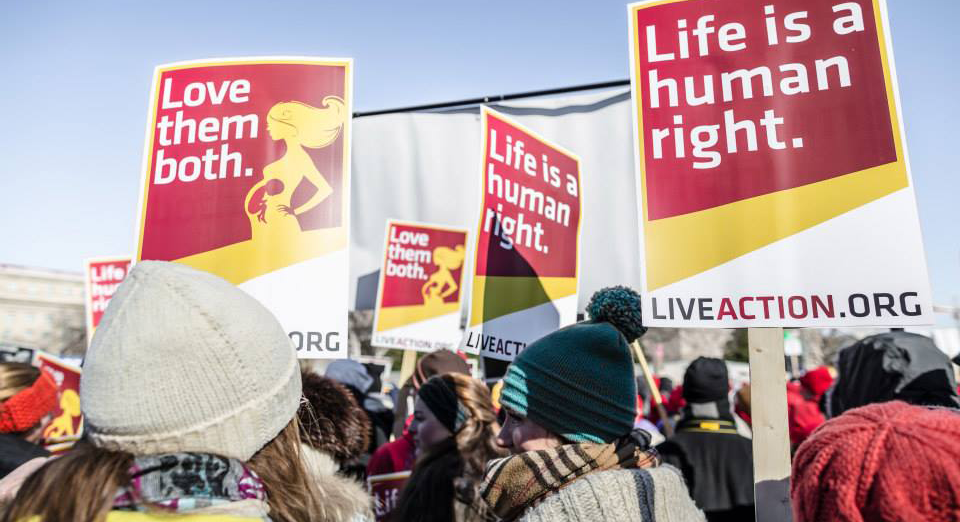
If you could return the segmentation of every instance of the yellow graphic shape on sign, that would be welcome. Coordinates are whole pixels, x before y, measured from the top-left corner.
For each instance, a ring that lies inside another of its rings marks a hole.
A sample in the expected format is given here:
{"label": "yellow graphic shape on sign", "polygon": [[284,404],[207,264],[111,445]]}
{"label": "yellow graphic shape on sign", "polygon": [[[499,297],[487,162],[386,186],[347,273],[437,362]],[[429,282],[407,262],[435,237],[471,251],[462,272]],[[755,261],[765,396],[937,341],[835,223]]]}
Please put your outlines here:
{"label": "yellow graphic shape on sign", "polygon": [[43,434],[44,439],[49,440],[57,440],[75,436],[74,424],[74,420],[81,415],[79,395],[73,390],[68,389],[63,391],[60,401],[60,406],[63,413],[57,417],[44,429]]}
{"label": "yellow graphic shape on sign", "polygon": [[[763,195],[684,215],[651,221],[643,214],[647,289],[654,290],[695,275],[841,215],[882,197],[909,186],[893,84],[879,2],[874,0],[874,15],[897,161],[799,187]],[[639,153],[642,166],[644,161],[642,106],[635,101],[643,99],[640,83],[634,79],[634,100],[638,129]],[[640,9],[684,0],[666,0],[635,7],[631,10],[632,38],[637,37],[636,12]],[[634,71],[641,70],[640,58],[633,40]],[[645,174],[641,176],[643,208],[647,208]]]}
{"label": "yellow graphic shape on sign", "polygon": [[288,236],[272,234],[258,241],[250,240],[219,248],[214,250],[177,259],[176,262],[216,274],[234,284],[239,284],[261,275],[304,261],[346,248],[347,244],[347,235],[344,227],[301,232]]}
{"label": "yellow graphic shape on sign", "polygon": [[[347,244],[346,230],[342,227],[316,230],[302,231],[296,216],[314,208],[332,194],[332,188],[303,147],[315,149],[330,146],[339,136],[348,117],[344,100],[335,96],[326,96],[320,109],[297,101],[276,103],[267,113],[267,130],[273,140],[284,140],[287,149],[282,157],[264,168],[263,178],[252,187],[245,197],[244,208],[250,221],[252,239],[175,260],[192,267],[217,274],[234,284],[239,284],[266,273],[346,248]],[[293,193],[304,178],[315,186],[316,191],[306,202],[295,208],[290,207]]]}
{"label": "yellow graphic shape on sign", "polygon": [[461,267],[465,257],[465,250],[464,245],[458,245],[453,249],[443,246],[435,248],[432,256],[433,264],[439,268],[433,273],[421,289],[424,305],[434,307],[442,305],[444,300],[458,290],[458,284],[454,279],[451,272]]}
{"label": "yellow graphic shape on sign", "polygon": [[[577,290],[577,277],[539,277],[491,276],[475,275],[472,296],[472,309],[470,323],[470,327],[513,313],[576,294]],[[497,296],[488,303],[485,296]]]}
{"label": "yellow graphic shape on sign", "polygon": [[[323,107],[317,108],[297,101],[277,103],[267,113],[267,131],[272,139],[285,141],[286,151],[282,157],[264,168],[263,179],[253,186],[247,195],[244,204],[251,225],[252,239],[256,241],[268,235],[286,236],[301,232],[296,216],[314,208],[330,195],[333,189],[317,168],[303,147],[314,149],[326,147],[336,140],[347,118],[344,99],[334,96],[326,96],[323,101]],[[293,193],[304,178],[315,186],[316,191],[309,200],[295,209],[290,206]]]}
{"label": "yellow graphic shape on sign", "polygon": [[380,332],[422,321],[435,317],[451,313],[455,313],[460,311],[460,302],[442,303],[438,305],[418,305],[387,307],[381,308],[378,313],[376,331]]}
{"label": "yellow graphic shape on sign", "polygon": [[653,290],[695,275],[828,220],[909,185],[905,168],[900,161],[890,164],[788,190],[773,193],[689,214],[648,222],[644,225],[648,289]]}

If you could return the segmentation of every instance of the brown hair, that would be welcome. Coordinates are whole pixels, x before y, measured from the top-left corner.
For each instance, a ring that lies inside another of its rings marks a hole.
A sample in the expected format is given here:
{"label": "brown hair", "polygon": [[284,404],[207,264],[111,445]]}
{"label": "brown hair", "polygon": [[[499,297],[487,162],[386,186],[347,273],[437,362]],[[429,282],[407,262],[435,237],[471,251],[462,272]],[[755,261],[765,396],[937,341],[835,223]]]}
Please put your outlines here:
{"label": "brown hair", "polygon": [[396,509],[392,513],[391,520],[425,522],[454,520],[454,500],[470,505],[474,503],[476,489],[483,475],[487,461],[506,455],[496,443],[496,435],[499,428],[494,412],[489,389],[480,381],[459,373],[448,373],[438,377],[453,385],[459,402],[464,406],[469,414],[462,427],[455,435],[426,452],[418,459],[402,493]]}
{"label": "brown hair", "polygon": [[[134,458],[130,453],[106,450],[84,443],[60,458],[50,460],[24,481],[12,502],[7,507],[2,517],[2,522],[18,522],[36,515],[42,521],[70,520],[76,522],[102,522],[110,511],[119,488],[130,482],[129,470]],[[316,484],[308,473],[301,457],[299,421],[295,416],[285,428],[246,463],[262,480],[267,493],[271,519],[277,522],[300,522],[316,520],[322,511]]]}
{"label": "brown hair", "polygon": [[342,384],[331,379],[306,370],[301,375],[303,394],[306,400],[301,403],[298,413],[304,436],[304,441],[310,446],[331,455],[341,466],[346,462],[360,458],[370,445],[371,422],[351,392]]}
{"label": "brown hair", "polygon": [[8,363],[0,363],[0,402],[6,401],[13,396],[32,385],[40,376],[40,370],[37,368],[28,364],[22,363],[6,362]]}

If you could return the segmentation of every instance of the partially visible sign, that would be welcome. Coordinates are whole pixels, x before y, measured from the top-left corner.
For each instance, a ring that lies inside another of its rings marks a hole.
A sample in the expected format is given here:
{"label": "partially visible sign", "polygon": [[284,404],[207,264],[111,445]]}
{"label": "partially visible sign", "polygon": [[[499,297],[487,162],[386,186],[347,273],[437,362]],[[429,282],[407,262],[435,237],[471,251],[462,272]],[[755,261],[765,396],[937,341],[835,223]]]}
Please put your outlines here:
{"label": "partially visible sign", "polygon": [[383,264],[381,268],[372,339],[373,347],[408,349],[428,352],[440,349],[455,349],[462,338],[460,327],[463,268],[466,257],[467,231],[432,225],[388,220],[385,233]]}
{"label": "partially visible sign", "polygon": [[576,321],[582,193],[579,157],[496,111],[483,106],[481,113],[481,129],[483,140],[481,173],[482,193],[481,213],[477,229],[471,300],[468,327],[463,344],[463,351],[501,360],[512,360],[531,342],[559,327]]}
{"label": "partially visible sign", "polygon": [[54,356],[38,351],[35,363],[41,371],[48,373],[57,385],[58,389],[58,405],[54,412],[52,421],[44,428],[43,437],[49,449],[53,450],[60,450],[70,446],[82,437],[83,425],[80,404],[79,390],[81,375],[80,369]]}
{"label": "partially visible sign", "polygon": [[164,65],[155,69],[143,161],[143,186],[136,259],[175,261],[221,276],[256,298],[274,313],[289,335],[301,358],[342,358],[347,356],[348,258],[352,84],[350,59],[276,57],[203,60]]}
{"label": "partially visible sign", "polygon": [[895,326],[932,323],[929,283],[910,173],[884,0],[773,0],[762,2],[735,0],[652,0],[629,5],[638,203],[640,207],[644,324],[668,327],[725,327]]}
{"label": "partially visible sign", "polygon": [[86,321],[87,343],[88,347],[111,298],[129,271],[132,260],[128,257],[114,257],[110,258],[99,258],[87,260],[85,269],[86,309]]}
{"label": "partially visible sign", "polygon": [[375,475],[368,477],[368,487],[375,501],[375,513],[376,521],[380,522],[389,520],[391,512],[396,508],[402,491],[407,480],[410,476],[411,470],[381,475]]}

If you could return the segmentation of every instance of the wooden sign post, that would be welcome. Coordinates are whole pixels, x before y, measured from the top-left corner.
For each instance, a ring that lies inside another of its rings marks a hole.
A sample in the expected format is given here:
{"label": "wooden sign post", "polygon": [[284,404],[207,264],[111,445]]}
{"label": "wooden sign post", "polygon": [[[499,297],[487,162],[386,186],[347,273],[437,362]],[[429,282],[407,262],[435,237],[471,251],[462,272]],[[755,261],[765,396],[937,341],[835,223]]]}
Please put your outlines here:
{"label": "wooden sign post", "polygon": [[664,424],[664,433],[667,438],[674,436],[674,429],[663,402],[659,389],[656,384],[648,364],[642,347],[637,339],[631,345],[636,356],[640,364],[644,377],[649,389],[658,413]]}
{"label": "wooden sign post", "polygon": [[793,520],[790,496],[790,477],[791,467],[787,413],[786,380],[783,328],[748,328],[749,361],[751,385],[751,414],[753,434],[753,454],[756,512],[758,522],[785,522]]}
{"label": "wooden sign post", "polygon": [[403,350],[403,357],[401,362],[400,377],[400,383],[406,383],[408,379],[412,376],[415,370],[418,352],[411,350]]}

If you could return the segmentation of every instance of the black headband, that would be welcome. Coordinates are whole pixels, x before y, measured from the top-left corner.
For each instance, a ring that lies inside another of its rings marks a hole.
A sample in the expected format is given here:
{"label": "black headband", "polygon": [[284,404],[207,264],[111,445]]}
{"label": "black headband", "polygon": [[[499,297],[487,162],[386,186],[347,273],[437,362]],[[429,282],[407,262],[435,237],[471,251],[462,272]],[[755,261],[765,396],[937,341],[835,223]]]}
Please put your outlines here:
{"label": "black headband", "polygon": [[441,423],[452,433],[457,433],[463,425],[468,415],[467,411],[460,402],[456,393],[453,383],[438,376],[434,376],[422,384],[418,392],[419,397]]}

